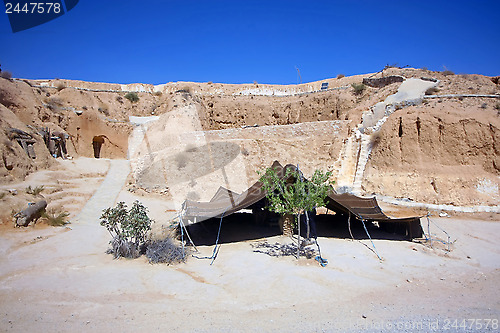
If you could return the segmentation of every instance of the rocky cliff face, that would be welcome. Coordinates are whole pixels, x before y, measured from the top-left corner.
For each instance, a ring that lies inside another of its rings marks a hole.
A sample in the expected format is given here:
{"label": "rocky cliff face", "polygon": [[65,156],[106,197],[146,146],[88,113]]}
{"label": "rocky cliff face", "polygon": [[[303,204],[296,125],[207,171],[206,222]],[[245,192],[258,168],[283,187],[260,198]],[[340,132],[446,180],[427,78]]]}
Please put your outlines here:
{"label": "rocky cliff face", "polygon": [[[299,163],[307,173],[319,168],[332,170],[336,179],[346,183],[344,190],[359,187],[360,194],[380,194],[423,202],[462,205],[495,204],[499,203],[500,171],[500,99],[492,97],[466,97],[424,98],[415,103],[399,104],[382,110],[384,122],[370,124],[368,131],[364,132],[363,118],[373,107],[398,91],[400,80],[384,80],[380,88],[368,87],[357,95],[350,83],[361,83],[368,74],[291,86],[279,86],[256,84],[237,85],[181,82],[155,86],[144,84],[125,85],[61,80],[29,81],[0,79],[0,132],[2,161],[0,168],[2,182],[18,179],[37,169],[46,168],[53,162],[37,132],[39,128],[48,127],[68,134],[68,155],[94,157],[94,140],[101,141],[100,158],[126,158],[128,153],[128,138],[134,127],[129,121],[129,116],[159,116],[159,121],[147,127],[143,142],[134,153],[136,164],[135,180],[141,185],[154,189],[156,182],[186,171],[187,163],[206,147],[223,142],[230,143],[230,153],[238,155],[236,166],[245,168],[244,177],[249,183],[258,178],[255,171],[269,165],[275,159],[285,163]],[[438,85],[429,95],[500,95],[499,85],[489,78],[478,75],[452,75],[413,69],[389,69],[383,72],[384,77],[438,79]],[[36,159],[29,158],[19,145],[8,138],[6,130],[12,127],[31,133],[35,138]],[[136,91],[140,101],[133,103],[124,97],[130,91]],[[320,91],[322,82],[329,82],[328,90]],[[214,177],[213,184],[223,185]]]}

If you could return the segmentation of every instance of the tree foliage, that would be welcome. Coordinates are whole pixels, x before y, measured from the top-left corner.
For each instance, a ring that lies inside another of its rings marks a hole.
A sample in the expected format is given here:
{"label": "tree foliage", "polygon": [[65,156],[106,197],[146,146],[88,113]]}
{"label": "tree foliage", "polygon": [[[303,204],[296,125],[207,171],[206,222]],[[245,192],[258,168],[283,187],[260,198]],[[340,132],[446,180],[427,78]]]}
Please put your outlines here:
{"label": "tree foliage", "polygon": [[133,92],[128,92],[130,93],[127,93],[124,97],[131,101],[133,103],[137,102],[139,101],[139,97],[137,93]]}
{"label": "tree foliage", "polygon": [[124,202],[119,202],[115,208],[108,208],[103,211],[100,224],[106,228],[113,238],[110,243],[113,247],[109,250],[116,258],[123,257],[134,258],[138,257],[146,242],[146,236],[151,227],[152,220],[147,216],[147,208],[138,201],[135,201],[129,211]]}
{"label": "tree foliage", "polygon": [[324,172],[320,170],[316,170],[310,180],[305,180],[299,169],[293,168],[287,168],[284,177],[280,177],[276,169],[268,168],[262,172],[258,172],[269,203],[268,209],[281,215],[290,214],[299,215],[316,207],[325,205],[324,201],[327,196],[333,182],[329,181],[332,172]]}
{"label": "tree foliage", "polygon": [[291,214],[295,215],[295,223],[298,227],[297,248],[297,258],[299,258],[301,250],[300,239],[300,231],[299,216],[305,212],[310,211],[316,207],[325,205],[324,201],[331,189],[332,182],[329,179],[332,172],[324,172],[320,170],[316,170],[310,180],[306,180],[298,168],[286,168],[283,178],[275,168],[268,168],[263,172],[258,172],[269,203],[268,209],[280,214]]}

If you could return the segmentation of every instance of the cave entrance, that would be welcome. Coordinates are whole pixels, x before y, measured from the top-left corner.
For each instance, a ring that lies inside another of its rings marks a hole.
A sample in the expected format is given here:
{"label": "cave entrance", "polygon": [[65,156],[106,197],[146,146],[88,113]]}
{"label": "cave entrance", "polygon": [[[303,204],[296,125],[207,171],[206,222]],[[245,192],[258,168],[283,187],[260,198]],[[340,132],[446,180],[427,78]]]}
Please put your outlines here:
{"label": "cave entrance", "polygon": [[100,158],[101,148],[104,143],[104,136],[100,135],[101,136],[94,136],[92,142],[94,153],[94,157],[96,158]]}

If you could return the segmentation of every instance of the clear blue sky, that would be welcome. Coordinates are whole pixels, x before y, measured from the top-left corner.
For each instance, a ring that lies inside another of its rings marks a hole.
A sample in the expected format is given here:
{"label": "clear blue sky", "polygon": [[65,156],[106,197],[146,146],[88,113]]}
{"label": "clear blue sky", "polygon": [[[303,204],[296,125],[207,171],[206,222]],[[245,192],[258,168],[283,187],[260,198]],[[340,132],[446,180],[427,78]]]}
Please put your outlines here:
{"label": "clear blue sky", "polygon": [[256,81],[260,83],[294,84],[297,80],[296,66],[300,69],[303,83],[333,77],[339,74],[352,75],[379,71],[384,65],[395,63],[443,71],[443,66],[457,73],[475,73],[493,76],[500,75],[500,1],[380,1],[293,1],[249,1],[185,0],[169,1],[81,0],[76,7],[59,18],[28,30],[12,34],[5,10],[0,13],[0,61],[3,70],[11,71],[14,77],[29,78],[60,78],[123,83],[139,82],[156,84],[174,81],[245,83]]}

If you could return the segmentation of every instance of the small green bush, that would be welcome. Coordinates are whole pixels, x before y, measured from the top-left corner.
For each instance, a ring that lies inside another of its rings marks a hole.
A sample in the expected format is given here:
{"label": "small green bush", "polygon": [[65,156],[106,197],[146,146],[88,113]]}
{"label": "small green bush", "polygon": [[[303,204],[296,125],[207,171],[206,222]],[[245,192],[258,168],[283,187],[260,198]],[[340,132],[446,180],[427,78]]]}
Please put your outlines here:
{"label": "small green bush", "polygon": [[139,95],[138,97],[137,93],[133,92],[131,92],[127,93],[124,97],[126,98],[133,103],[134,103],[139,101]]}
{"label": "small green bush", "polygon": [[352,86],[354,90],[354,94],[357,95],[361,95],[364,91],[366,88],[366,87],[363,83],[357,84],[358,83],[354,83],[350,85]]}
{"label": "small green bush", "polygon": [[43,185],[32,188],[33,187],[29,186],[25,190],[27,194],[30,194],[36,196],[40,194],[44,189],[44,187]]}
{"label": "small green bush", "polygon": [[111,248],[106,252],[114,255],[115,258],[125,257],[128,258],[136,258],[140,256],[144,249],[146,244],[146,236],[151,227],[152,220],[147,215],[147,208],[138,201],[135,201],[129,211],[124,202],[119,202],[116,207],[103,210],[100,224],[105,227],[112,236],[112,240],[110,242]]}

